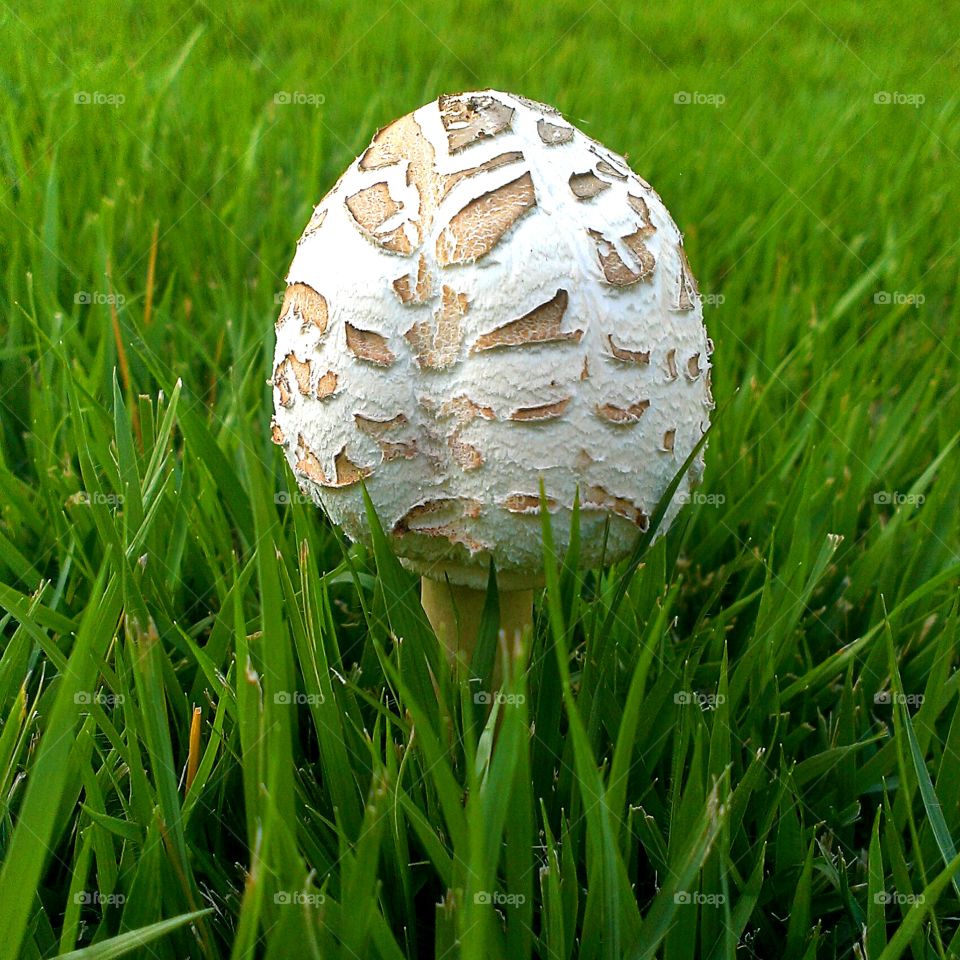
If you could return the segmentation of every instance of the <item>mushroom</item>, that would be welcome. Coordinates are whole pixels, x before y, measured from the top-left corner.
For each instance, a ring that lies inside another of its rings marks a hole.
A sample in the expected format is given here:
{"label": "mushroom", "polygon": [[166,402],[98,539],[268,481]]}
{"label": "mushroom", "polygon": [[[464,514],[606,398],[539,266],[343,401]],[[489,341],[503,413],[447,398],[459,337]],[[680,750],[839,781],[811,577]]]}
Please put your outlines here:
{"label": "mushroom", "polygon": [[[571,511],[578,491],[581,505],[581,565],[594,566],[627,556],[674,476],[706,430],[711,412],[709,350],[698,291],[678,230],[657,193],[618,156],[580,131],[548,105],[488,89],[442,97],[383,127],[316,208],[293,256],[276,331],[273,434],[303,490],[353,539],[368,539],[362,487],[366,488],[403,564],[422,577],[422,599],[428,617],[451,656],[471,648],[492,560],[497,573],[503,627],[510,634],[532,620],[532,590],[543,583],[540,484],[560,549],[566,546]],[[659,529],[665,531],[703,472],[702,452],[681,481]]]}

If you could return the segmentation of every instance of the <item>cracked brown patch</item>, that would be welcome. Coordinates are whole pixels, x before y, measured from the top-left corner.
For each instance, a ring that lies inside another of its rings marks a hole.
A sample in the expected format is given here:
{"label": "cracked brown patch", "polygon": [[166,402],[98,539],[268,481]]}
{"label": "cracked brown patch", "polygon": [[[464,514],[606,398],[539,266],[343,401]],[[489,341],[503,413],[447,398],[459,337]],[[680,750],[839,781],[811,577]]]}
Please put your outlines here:
{"label": "cracked brown patch", "polygon": [[316,391],[316,398],[321,401],[335,394],[338,383],[338,375],[332,370],[328,370],[319,378]]}
{"label": "cracked brown patch", "polygon": [[631,350],[617,346],[612,335],[608,335],[607,339],[611,350],[611,354],[614,358],[623,362],[641,364],[649,364],[650,351]]}
{"label": "cracked brown patch", "polygon": [[367,417],[355,412],[354,417],[357,428],[362,432],[375,437],[382,437],[387,432],[407,425],[409,421],[405,414],[401,412],[389,419],[379,420]]}
{"label": "cracked brown patch", "polygon": [[665,432],[663,436],[663,444],[662,449],[671,453],[674,449],[676,429],[670,429]]}
{"label": "cracked brown patch", "polygon": [[558,401],[540,405],[515,409],[507,418],[515,421],[546,421],[558,418],[564,414],[572,398],[568,397]]}
{"label": "cracked brown patch", "polygon": [[308,284],[300,282],[287,285],[277,324],[278,328],[288,315],[298,316],[303,327],[310,325],[316,326],[322,335],[326,330],[328,322],[328,309],[326,299]]}
{"label": "cracked brown patch", "polygon": [[479,468],[485,462],[482,452],[475,446],[461,439],[461,435],[469,423],[479,416],[490,421],[496,418],[492,408],[478,404],[463,394],[442,403],[439,413],[442,417],[454,417],[455,425],[447,438],[447,445],[454,460],[461,469],[467,471]]}
{"label": "cracked brown patch", "polygon": [[596,406],[595,410],[598,415],[609,422],[620,425],[636,423],[650,405],[650,400],[641,400],[627,407],[620,407],[609,403]]}
{"label": "cracked brown patch", "polygon": [[284,445],[286,441],[285,434],[275,419],[271,419],[271,438],[273,443],[277,445]]}
{"label": "cracked brown patch", "polygon": [[699,366],[700,352],[696,353],[687,360],[686,367],[687,378],[692,381],[696,380],[702,372]]}
{"label": "cracked brown patch", "polygon": [[649,523],[649,519],[645,512],[630,499],[616,496],[610,493],[604,488],[600,486],[591,486],[585,491],[584,500],[584,507],[604,510],[624,518],[635,524],[642,530],[647,530]]}
{"label": "cracked brown patch", "polygon": [[597,170],[606,175],[622,180],[626,179],[627,174],[618,169],[607,161],[600,159],[597,164]]}
{"label": "cracked brown patch", "polygon": [[371,331],[360,330],[348,322],[345,322],[347,348],[359,359],[373,363],[380,366],[388,366],[393,363],[396,358],[387,345],[387,338]]}
{"label": "cracked brown patch", "polygon": [[421,524],[434,524],[456,518],[476,518],[480,515],[481,503],[475,499],[458,497],[440,497],[419,503],[410,508],[394,525],[393,532],[397,533],[410,532],[420,532]]}
{"label": "cracked brown patch", "polygon": [[292,351],[286,357],[286,363],[293,374],[299,391],[303,396],[310,396],[310,386],[311,362],[298,360]]}
{"label": "cracked brown patch", "polygon": [[679,286],[677,304],[677,310],[688,311],[693,310],[699,297],[699,291],[697,283],[690,268],[686,253],[683,244],[678,244],[678,250],[680,259]]}
{"label": "cracked brown patch", "polygon": [[414,351],[420,367],[434,370],[445,369],[457,361],[461,345],[461,319],[468,309],[468,302],[465,294],[455,291],[445,284],[442,288],[440,308],[434,313],[432,321],[419,321],[413,324],[404,335]]}
{"label": "cracked brown patch", "polygon": [[668,379],[672,381],[678,379],[678,371],[676,361],[676,349],[672,349],[667,352],[666,359],[667,369],[668,375]]}
{"label": "cracked brown patch", "polygon": [[610,183],[599,178],[592,171],[583,173],[576,173],[570,176],[568,183],[573,194],[579,199],[590,199],[611,187]]}
{"label": "cracked brown patch", "polygon": [[656,233],[656,228],[652,223],[648,206],[643,198],[628,194],[627,199],[628,205],[641,217],[641,225],[640,230],[645,238],[650,236]]}
{"label": "cracked brown patch", "polygon": [[274,372],[273,385],[279,390],[279,402],[282,407],[289,408],[293,406],[294,398],[291,386],[287,376],[287,364],[285,359],[276,368]]}
{"label": "cracked brown patch", "polygon": [[[540,499],[538,495],[532,494],[515,493],[508,496],[501,502],[501,506],[511,513],[520,514],[538,514],[540,510]],[[546,497],[546,505],[548,510],[554,510],[557,505],[556,498]]]}
{"label": "cracked brown patch", "polygon": [[589,376],[589,358],[586,356],[584,356],[582,370],[581,368],[580,379],[581,381],[585,381]]}
{"label": "cracked brown patch", "polygon": [[712,368],[708,368],[706,372],[705,381],[705,392],[704,405],[709,409],[714,409],[715,404],[712,392]]}
{"label": "cracked brown patch", "polygon": [[558,145],[568,143],[573,139],[574,131],[572,127],[565,126],[554,124],[544,119],[540,119],[537,124],[538,135],[543,143],[549,145]]}
{"label": "cracked brown patch", "polygon": [[306,442],[303,434],[298,434],[298,459],[296,463],[296,470],[317,484],[330,488],[340,488],[349,486],[370,475],[372,469],[358,467],[347,455],[345,446],[334,457],[334,478],[328,477],[322,468],[318,459]]}
{"label": "cracked brown patch", "polygon": [[583,335],[583,330],[576,330],[564,333],[560,329],[569,299],[567,292],[561,289],[550,299],[523,316],[478,337],[471,349],[473,353],[503,347],[514,347],[554,342],[570,341],[578,343]]}
{"label": "cracked brown patch", "polygon": [[455,153],[482,139],[495,136],[505,130],[509,129],[514,112],[512,108],[490,96],[457,97],[448,95],[439,97],[438,104],[441,121],[447,134],[449,153]]}
{"label": "cracked brown patch", "polygon": [[419,451],[415,440],[400,442],[394,442],[383,440],[379,440],[378,442],[383,454],[383,458],[384,462],[388,462],[398,459],[409,459],[417,455]]}
{"label": "cracked brown patch", "polygon": [[390,231],[381,232],[382,225],[401,210],[401,205],[396,202],[390,194],[388,185],[384,180],[353,194],[346,199],[346,206],[362,233],[381,247],[402,254],[412,253],[413,246],[401,225]]}
{"label": "cracked brown patch", "polygon": [[595,142],[588,147],[592,153],[598,157],[597,169],[618,179],[626,179],[631,172],[629,168],[609,151],[604,148],[601,144]]}
{"label": "cracked brown patch", "polygon": [[620,256],[614,244],[597,231],[588,228],[589,234],[595,243],[599,261],[605,280],[614,285],[623,286],[650,279],[655,266],[655,260],[644,244],[644,233],[643,228],[621,238],[621,242],[630,250],[636,262],[635,266],[628,265]]}
{"label": "cracked brown patch", "polygon": [[462,470],[467,471],[477,469],[483,465],[485,459],[478,447],[460,439],[459,435],[462,428],[458,426],[448,438],[448,446],[454,460]]}
{"label": "cracked brown patch", "polygon": [[429,299],[431,291],[431,287],[426,258],[422,254],[419,256],[416,279],[410,273],[394,280],[392,284],[393,288],[403,305],[421,305]]}
{"label": "cracked brown patch", "polygon": [[520,177],[467,203],[460,211],[453,216],[437,241],[437,259],[440,266],[477,260],[492,249],[508,229],[536,204],[533,183],[529,171]]}

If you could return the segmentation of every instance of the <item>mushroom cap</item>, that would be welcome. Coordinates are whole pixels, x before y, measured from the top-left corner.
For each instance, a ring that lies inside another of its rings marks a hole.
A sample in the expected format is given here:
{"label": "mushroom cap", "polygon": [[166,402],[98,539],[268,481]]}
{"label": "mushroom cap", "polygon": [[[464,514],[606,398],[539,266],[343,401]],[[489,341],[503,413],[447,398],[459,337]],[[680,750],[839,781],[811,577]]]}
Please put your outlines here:
{"label": "mushroom cap", "polygon": [[[399,556],[418,573],[473,587],[483,587],[492,555],[502,589],[519,589],[543,582],[539,490],[543,480],[556,543],[566,547],[575,493],[580,496],[581,565],[594,566],[627,556],[675,474],[707,428],[711,407],[709,353],[700,299],[677,228],[657,193],[617,155],[584,134],[550,107],[515,95],[490,90],[444,96],[383,127],[315,209],[296,249],[276,330],[273,439],[281,446],[301,488],[353,539],[369,540],[361,484],[362,479]],[[682,480],[659,530],[665,531],[703,472],[701,454]]]}

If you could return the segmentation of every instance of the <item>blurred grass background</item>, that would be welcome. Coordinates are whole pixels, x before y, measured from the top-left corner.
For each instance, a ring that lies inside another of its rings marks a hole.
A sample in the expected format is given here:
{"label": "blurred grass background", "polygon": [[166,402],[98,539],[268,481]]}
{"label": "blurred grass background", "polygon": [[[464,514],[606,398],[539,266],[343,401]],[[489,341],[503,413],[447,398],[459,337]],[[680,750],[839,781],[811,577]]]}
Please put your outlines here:
{"label": "blurred grass background", "polygon": [[[957,329],[960,17],[915,3],[722,3],[376,4],[93,3],[0,8],[0,277],[0,625],[0,957],[97,956],[250,956],[833,957],[956,957],[960,802],[956,595],[958,574]],[[561,573],[538,603],[539,618],[498,734],[467,688],[444,674],[405,577],[388,554],[344,549],[316,511],[283,494],[294,486],[268,436],[273,322],[293,246],[313,207],[380,125],[443,93],[490,86],[544,100],[627,159],[658,190],[680,226],[706,301],[720,419],[709,441],[704,495],[634,571]],[[439,695],[424,680],[425,661],[438,673]]]}

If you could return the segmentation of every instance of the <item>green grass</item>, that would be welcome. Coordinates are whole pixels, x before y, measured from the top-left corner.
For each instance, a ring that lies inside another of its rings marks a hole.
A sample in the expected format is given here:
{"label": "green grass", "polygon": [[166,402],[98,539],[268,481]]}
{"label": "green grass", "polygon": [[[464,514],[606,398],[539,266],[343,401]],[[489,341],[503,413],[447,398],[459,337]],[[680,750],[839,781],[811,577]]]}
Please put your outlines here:
{"label": "green grass", "polygon": [[[957,11],[918,3],[596,3],[417,5],[410,3],[184,5],[94,2],[0,9],[0,311],[0,957],[477,957],[482,958],[940,958],[960,956],[960,735],[957,584],[960,580],[957,307],[960,120]],[[574,572],[571,558],[551,560],[533,634],[493,711],[445,671],[410,580],[379,537],[372,551],[343,544],[314,508],[278,494],[296,487],[268,436],[275,295],[310,209],[381,124],[446,91],[501,86],[555,104],[654,183],[682,228],[708,307],[720,415],[710,437],[703,494],[635,568]],[[200,711],[193,781],[185,784],[194,707]],[[274,103],[280,91],[322,95],[323,105]],[[720,106],[675,103],[677,92],[724,97]]]}

